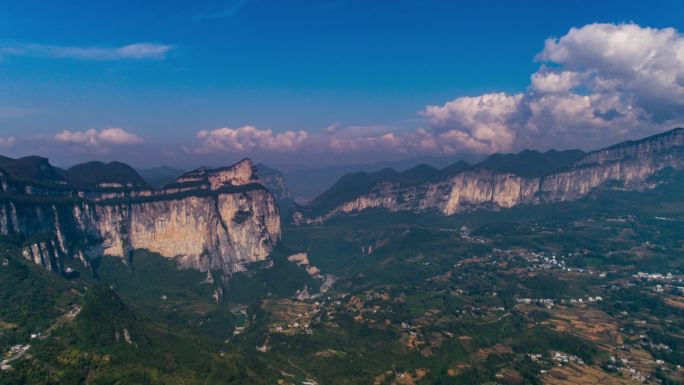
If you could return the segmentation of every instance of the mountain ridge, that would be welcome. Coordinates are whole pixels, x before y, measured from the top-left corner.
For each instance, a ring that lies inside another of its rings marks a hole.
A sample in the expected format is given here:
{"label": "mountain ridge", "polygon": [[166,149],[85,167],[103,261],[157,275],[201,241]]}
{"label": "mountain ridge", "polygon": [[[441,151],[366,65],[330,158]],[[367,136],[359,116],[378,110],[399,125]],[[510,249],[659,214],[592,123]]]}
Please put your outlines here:
{"label": "mountain ridge", "polygon": [[[382,208],[392,211],[413,211],[418,212],[436,209],[446,215],[481,208],[506,208],[521,204],[536,204],[577,199],[590,193],[593,189],[607,186],[612,181],[627,189],[647,188],[647,178],[665,167],[681,169],[684,164],[684,129],[676,128],[665,132],[638,140],[624,142],[588,153],[577,150],[539,152],[528,150],[515,154],[493,155],[474,165],[457,167],[452,173],[443,174],[438,180],[420,180],[416,183],[407,185],[397,180],[396,171],[386,170],[371,176],[360,174],[350,174],[340,179],[337,184],[309,204],[295,212],[292,219],[296,224],[311,223],[320,223],[338,214],[358,212],[373,207]],[[352,185],[356,183],[366,183],[360,194],[340,194],[339,190],[346,191],[341,185]]]}

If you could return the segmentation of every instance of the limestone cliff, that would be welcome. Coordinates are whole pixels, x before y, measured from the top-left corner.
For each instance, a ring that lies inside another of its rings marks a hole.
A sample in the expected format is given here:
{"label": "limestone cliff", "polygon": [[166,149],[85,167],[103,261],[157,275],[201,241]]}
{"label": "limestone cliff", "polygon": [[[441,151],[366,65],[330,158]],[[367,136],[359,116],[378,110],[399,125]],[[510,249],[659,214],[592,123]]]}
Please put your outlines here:
{"label": "limestone cliff", "polygon": [[228,274],[243,268],[244,264],[265,259],[279,239],[280,233],[279,211],[274,198],[259,182],[254,166],[250,160],[244,160],[233,166],[217,169],[199,169],[180,176],[176,182],[161,189],[132,189],[125,184],[109,184],[85,191],[69,189],[70,186],[15,180],[8,173],[0,172],[0,234],[14,236],[25,241],[24,257],[52,270],[61,271],[64,260],[79,260],[86,264],[93,258],[104,255],[127,257],[129,252],[140,247],[177,260],[180,266],[204,271],[220,270]]}
{"label": "limestone cliff", "polygon": [[436,209],[447,216],[469,210],[483,208],[508,208],[519,205],[558,202],[579,199],[600,188],[643,189],[655,186],[651,178],[660,171],[669,168],[681,171],[684,167],[684,129],[675,129],[664,133],[640,140],[626,142],[586,154],[563,170],[537,177],[523,176],[510,172],[503,172],[476,165],[460,170],[454,174],[444,175],[424,181],[406,183],[396,174],[389,174],[355,197],[335,200],[331,197],[325,197],[296,213],[293,218],[296,223],[320,223],[336,215],[361,211],[370,208],[382,208],[392,211],[410,211],[419,212]]}

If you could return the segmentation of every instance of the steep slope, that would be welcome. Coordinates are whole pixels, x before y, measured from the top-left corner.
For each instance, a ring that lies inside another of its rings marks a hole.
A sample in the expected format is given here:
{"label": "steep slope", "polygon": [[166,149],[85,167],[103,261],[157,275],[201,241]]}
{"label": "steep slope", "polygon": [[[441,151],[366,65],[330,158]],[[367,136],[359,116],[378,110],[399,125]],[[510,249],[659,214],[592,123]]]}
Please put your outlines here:
{"label": "steep slope", "polygon": [[385,161],[372,163],[344,164],[312,166],[305,168],[291,167],[283,172],[284,179],[295,201],[301,204],[308,204],[328,190],[342,177],[348,174],[363,172],[372,173],[388,168],[396,170],[401,172],[422,164],[441,169],[455,163],[481,161],[485,156],[459,153],[457,157],[431,156],[423,156],[393,161]]}
{"label": "steep slope", "polygon": [[392,185],[403,189],[412,188],[429,183],[435,182],[468,169],[470,165],[462,160],[441,170],[425,165],[420,165],[399,173],[389,167],[373,173],[361,172],[345,175],[327,191],[301,210],[302,212],[311,213],[324,213],[334,209],[342,203],[354,200],[356,197],[368,194],[383,185]]}
{"label": "steep slope", "polygon": [[403,174],[388,170],[373,174],[354,174],[343,177],[335,186],[293,216],[296,223],[316,223],[324,221],[335,215],[360,211],[370,208],[383,208],[392,211],[419,211],[436,210],[446,215],[481,208],[506,208],[524,204],[537,204],[573,200],[585,196],[597,188],[643,189],[653,187],[657,182],[648,179],[659,171],[668,168],[680,170],[684,167],[684,129],[680,128],[640,140],[621,143],[604,149],[585,154],[580,151],[552,151],[545,153],[526,151],[516,155],[494,155],[484,161],[469,167],[462,166],[443,170],[438,175],[432,169],[419,173],[428,176],[423,180],[417,178],[408,183],[400,178]]}
{"label": "steep slope", "polygon": [[[220,270],[227,274],[242,269],[243,264],[265,259],[280,237],[279,209],[273,197],[258,181],[253,163],[247,159],[229,167],[209,170],[203,168],[184,174],[171,185],[155,190],[128,183],[108,184],[103,187],[101,182],[107,179],[90,178],[98,183],[95,188],[80,190],[69,186],[55,189],[55,185],[38,187],[30,182],[18,181],[6,173],[0,173],[0,234],[15,237],[25,242],[24,257],[51,270],[62,271],[66,261],[78,260],[87,265],[92,259],[102,255],[126,256],[135,249],[147,249],[177,260],[181,266],[205,271]],[[93,167],[101,170],[100,164]]]}
{"label": "steep slope", "polygon": [[394,170],[387,168],[373,173],[361,172],[350,174],[344,176],[328,190],[304,208],[308,211],[324,212],[335,209],[340,203],[352,200],[358,196],[367,194],[382,181],[388,179],[397,174]]}

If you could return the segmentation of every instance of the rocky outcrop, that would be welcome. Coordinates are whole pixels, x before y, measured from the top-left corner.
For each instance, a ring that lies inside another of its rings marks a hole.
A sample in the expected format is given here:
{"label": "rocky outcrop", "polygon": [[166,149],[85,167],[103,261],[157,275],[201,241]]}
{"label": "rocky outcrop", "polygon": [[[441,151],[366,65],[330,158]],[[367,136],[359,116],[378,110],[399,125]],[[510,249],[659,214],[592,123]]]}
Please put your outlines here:
{"label": "rocky outcrop", "polygon": [[642,189],[654,187],[656,182],[650,179],[660,171],[669,168],[680,171],[684,166],[684,129],[675,129],[667,132],[637,141],[626,142],[587,154],[570,166],[567,170],[538,177],[524,177],[517,174],[497,171],[475,166],[441,179],[424,183],[405,184],[390,180],[378,182],[368,192],[338,203],[334,208],[321,212],[303,210],[294,214],[295,223],[320,223],[336,215],[361,211],[371,208],[382,208],[392,211],[410,211],[419,212],[436,209],[447,216],[469,210],[485,208],[496,209],[528,204],[538,204],[576,200],[600,188]]}
{"label": "rocky outcrop", "polygon": [[322,277],[320,274],[320,269],[310,263],[307,253],[303,252],[297,253],[289,256],[288,261],[292,262],[305,269],[309,275],[316,277]]}
{"label": "rocky outcrop", "polygon": [[208,184],[211,190],[215,190],[228,185],[236,186],[245,185],[252,183],[258,183],[259,181],[257,177],[255,167],[251,160],[245,159],[230,167],[214,169],[208,169],[203,167],[180,176],[176,181],[177,184],[185,184],[187,183],[203,185]]}
{"label": "rocky outcrop", "polygon": [[[0,175],[0,183],[3,191],[0,195],[0,234],[26,239],[25,257],[52,270],[61,271],[64,257],[79,260],[86,264],[93,258],[104,255],[127,257],[133,249],[146,249],[177,260],[180,266],[205,271],[220,270],[227,274],[242,269],[245,264],[266,259],[280,237],[280,220],[278,207],[272,195],[260,184],[251,160],[244,160],[231,167],[216,169],[198,169],[182,176],[172,184],[160,189],[131,189],[124,185],[80,191],[13,180],[5,173]],[[36,234],[45,234],[47,241],[34,242],[27,240]]]}

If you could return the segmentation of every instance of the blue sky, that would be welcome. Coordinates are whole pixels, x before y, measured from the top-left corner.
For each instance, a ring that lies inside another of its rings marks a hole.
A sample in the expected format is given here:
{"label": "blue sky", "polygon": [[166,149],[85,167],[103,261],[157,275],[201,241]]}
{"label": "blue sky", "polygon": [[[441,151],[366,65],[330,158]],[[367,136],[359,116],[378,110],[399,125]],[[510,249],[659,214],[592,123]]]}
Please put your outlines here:
{"label": "blue sky", "polygon": [[[318,154],[296,145],[296,152],[276,149],[285,137],[265,146],[254,142],[245,146],[213,146],[211,151],[199,151],[203,143],[197,132],[224,128],[255,127],[247,140],[267,129],[268,135],[304,131],[309,138],[326,130],[343,131],[342,137],[394,134],[442,125],[420,111],[463,97],[499,92],[514,95],[530,88],[530,77],[543,65],[534,57],[543,50],[546,38],[565,36],[569,30],[594,23],[632,23],[645,28],[684,30],[684,3],[675,1],[612,1],[590,2],[546,1],[493,1],[471,2],[441,1],[271,1],[257,0],[173,2],[163,1],[50,1],[0,1],[0,138],[13,138],[0,152],[15,156],[38,152],[64,165],[88,158],[121,159],[144,165],[227,161],[246,155],[264,159],[339,162],[372,159],[368,146],[355,151]],[[51,144],[49,140],[65,130],[71,133],[118,128],[138,138],[129,146],[113,148],[74,139],[79,148]],[[479,151],[516,151],[515,142],[491,146],[456,146],[447,150],[411,150],[380,147],[378,156],[395,157]],[[158,51],[138,56],[117,50],[132,44],[147,44]],[[538,148],[559,147],[561,143],[539,143]],[[613,138],[607,136],[594,144],[598,147]],[[592,143],[577,143],[590,148]]]}

